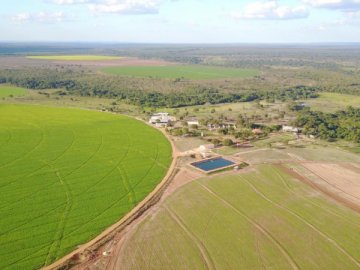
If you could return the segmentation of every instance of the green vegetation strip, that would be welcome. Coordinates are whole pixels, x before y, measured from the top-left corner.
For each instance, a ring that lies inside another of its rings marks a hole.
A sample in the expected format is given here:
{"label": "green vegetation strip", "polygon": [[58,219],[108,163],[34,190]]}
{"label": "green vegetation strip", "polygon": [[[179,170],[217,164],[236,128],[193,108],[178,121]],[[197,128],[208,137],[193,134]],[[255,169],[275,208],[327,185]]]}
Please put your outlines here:
{"label": "green vegetation strip", "polygon": [[357,213],[336,204],[299,181],[295,180],[280,169],[269,165],[263,165],[258,167],[256,172],[234,175],[210,177],[186,185],[169,198],[159,210],[157,214],[144,220],[124,246],[121,264],[122,269],[265,269],[359,269],[360,253],[360,217]]}
{"label": "green vegetation strip", "polygon": [[103,230],[119,220],[150,193],[165,175],[171,162],[171,145],[160,132],[139,121],[126,117],[85,110],[56,108],[38,106],[0,105],[0,112],[0,247],[0,269],[37,269],[58,259],[99,234]]}
{"label": "green vegetation strip", "polygon": [[251,77],[257,75],[259,72],[256,70],[249,69],[227,68],[206,66],[186,65],[174,65],[170,66],[139,66],[117,67],[107,67],[102,69],[102,71],[109,74],[126,76],[137,77],[142,77],[165,78],[172,79],[181,78],[194,80],[211,79],[236,78]]}
{"label": "green vegetation strip", "polygon": [[6,97],[17,96],[23,96],[27,95],[27,89],[6,85],[0,85],[0,98]]}
{"label": "green vegetation strip", "polygon": [[69,61],[94,61],[113,60],[117,60],[123,58],[121,57],[111,56],[91,55],[40,55],[38,56],[28,56],[26,57],[30,59],[49,60]]}

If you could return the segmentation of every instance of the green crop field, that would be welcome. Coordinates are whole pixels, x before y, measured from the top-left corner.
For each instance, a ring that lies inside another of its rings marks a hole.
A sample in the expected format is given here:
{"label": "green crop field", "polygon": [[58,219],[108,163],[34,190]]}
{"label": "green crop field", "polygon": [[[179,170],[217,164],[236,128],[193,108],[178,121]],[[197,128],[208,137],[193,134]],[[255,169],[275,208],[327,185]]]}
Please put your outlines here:
{"label": "green crop field", "polygon": [[27,58],[32,59],[45,60],[49,60],[68,61],[96,61],[113,60],[117,60],[123,58],[121,57],[111,56],[91,55],[41,55],[37,56],[27,56]]}
{"label": "green crop field", "polygon": [[26,105],[0,105],[0,269],[37,269],[58,259],[78,246],[93,238],[106,228],[116,222],[147,196],[164,177],[171,162],[171,145],[159,130],[154,129],[139,121],[123,116],[85,110]]}
{"label": "green crop field", "polygon": [[306,185],[283,172],[280,168],[269,165],[256,166],[256,171],[242,174],[216,176],[196,181],[186,185],[166,200],[158,211],[143,221],[124,244],[118,264],[124,269],[349,269],[360,269],[360,215],[326,198]]}
{"label": "green crop field", "polygon": [[193,80],[213,79],[234,78],[252,77],[259,73],[257,70],[247,69],[227,68],[217,67],[204,66],[188,65],[174,65],[170,66],[138,66],[116,67],[106,67],[101,70],[108,74],[127,76],[134,77],[142,77],[165,78],[171,79],[182,78]]}
{"label": "green crop field", "polygon": [[0,85],[0,98],[4,97],[17,96],[23,96],[27,94],[27,90],[26,89],[13,86],[5,85]]}

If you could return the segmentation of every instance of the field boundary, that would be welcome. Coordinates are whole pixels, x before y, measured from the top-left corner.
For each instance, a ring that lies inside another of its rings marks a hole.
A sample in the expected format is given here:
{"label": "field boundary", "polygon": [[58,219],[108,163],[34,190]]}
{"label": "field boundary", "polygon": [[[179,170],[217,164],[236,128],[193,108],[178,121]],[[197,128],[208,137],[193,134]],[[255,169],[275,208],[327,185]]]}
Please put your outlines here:
{"label": "field boundary", "polygon": [[[173,142],[166,132],[162,130],[159,130],[166,138],[170,142],[172,150],[172,162],[166,174],[163,179],[149,195],[127,214],[116,223],[106,229],[93,239],[86,243],[80,246],[76,249],[62,258],[47,266],[42,267],[43,270],[48,270],[63,269],[61,270],[69,269],[81,263],[87,259],[93,256],[94,251],[95,251],[112,239],[115,234],[121,232],[135,221],[145,212],[159,201],[160,201],[162,195],[178,171],[176,167],[178,159],[178,154]],[[135,119],[133,120],[144,122],[136,118],[128,116],[127,117]]]}
{"label": "field boundary", "polygon": [[353,202],[348,200],[334,192],[330,191],[330,190],[315,183],[306,177],[301,175],[297,172],[294,170],[292,170],[284,165],[285,164],[276,164],[281,170],[290,175],[301,181],[311,187],[315,190],[319,191],[342,205],[351,209],[357,212],[358,213],[360,213],[360,206]]}

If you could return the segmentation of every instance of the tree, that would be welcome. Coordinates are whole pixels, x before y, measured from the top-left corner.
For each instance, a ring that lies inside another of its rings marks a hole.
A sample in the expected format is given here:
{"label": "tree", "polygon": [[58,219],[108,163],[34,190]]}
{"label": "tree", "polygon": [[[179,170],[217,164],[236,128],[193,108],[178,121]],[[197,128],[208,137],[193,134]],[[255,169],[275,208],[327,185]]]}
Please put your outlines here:
{"label": "tree", "polygon": [[226,146],[231,146],[235,143],[230,139],[224,139],[223,141],[223,145]]}
{"label": "tree", "polygon": [[246,128],[245,128],[243,129],[242,129],[238,132],[235,134],[236,139],[237,138],[239,138],[245,140],[252,136],[253,135],[251,130]]}
{"label": "tree", "polygon": [[221,141],[218,139],[215,138],[210,141],[216,146],[220,145]]}

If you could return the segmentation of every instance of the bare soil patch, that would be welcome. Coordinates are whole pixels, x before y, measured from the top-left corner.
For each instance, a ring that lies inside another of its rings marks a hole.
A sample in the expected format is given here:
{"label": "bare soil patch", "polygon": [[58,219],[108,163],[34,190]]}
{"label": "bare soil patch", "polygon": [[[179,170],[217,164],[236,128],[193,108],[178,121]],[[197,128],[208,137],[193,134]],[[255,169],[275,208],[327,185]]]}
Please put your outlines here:
{"label": "bare soil patch", "polygon": [[309,170],[319,178],[318,184],[322,185],[348,200],[350,200],[360,206],[360,175],[353,170],[340,164],[328,163],[304,163],[303,166]]}
{"label": "bare soil patch", "polygon": [[[334,200],[341,204],[346,206],[359,213],[360,213],[360,206],[359,201],[354,202],[354,200],[349,199],[349,195],[348,197],[344,192],[339,192],[339,190],[337,190],[331,187],[331,185],[327,182],[323,180],[324,181],[314,181],[314,180],[307,177],[306,177],[295,170],[289,168],[282,164],[278,164],[277,166],[278,166],[287,173],[297,179],[305,183],[315,189],[325,194]],[[311,164],[315,164],[313,163],[308,163]],[[357,193],[358,197],[359,193]]]}
{"label": "bare soil patch", "polygon": [[205,176],[199,172],[187,169],[188,168],[184,168],[179,171],[179,172],[173,179],[169,186],[164,193],[161,200],[162,201],[178,189],[184,185],[194,180]]}

